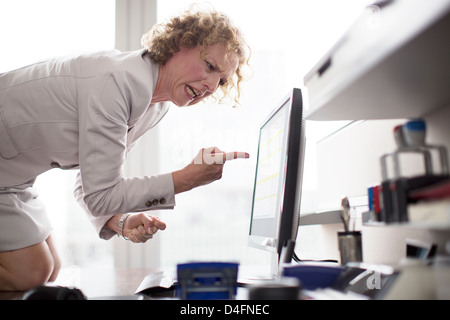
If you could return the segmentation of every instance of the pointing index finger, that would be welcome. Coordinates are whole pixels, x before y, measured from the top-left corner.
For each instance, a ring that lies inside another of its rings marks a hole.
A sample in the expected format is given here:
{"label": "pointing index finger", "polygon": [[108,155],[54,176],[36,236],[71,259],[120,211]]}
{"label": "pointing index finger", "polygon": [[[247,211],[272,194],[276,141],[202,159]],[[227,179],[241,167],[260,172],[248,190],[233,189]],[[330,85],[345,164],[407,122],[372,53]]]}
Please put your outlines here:
{"label": "pointing index finger", "polygon": [[231,160],[241,158],[241,159],[245,159],[250,157],[249,153],[245,152],[226,152],[228,153],[224,153],[224,160]]}

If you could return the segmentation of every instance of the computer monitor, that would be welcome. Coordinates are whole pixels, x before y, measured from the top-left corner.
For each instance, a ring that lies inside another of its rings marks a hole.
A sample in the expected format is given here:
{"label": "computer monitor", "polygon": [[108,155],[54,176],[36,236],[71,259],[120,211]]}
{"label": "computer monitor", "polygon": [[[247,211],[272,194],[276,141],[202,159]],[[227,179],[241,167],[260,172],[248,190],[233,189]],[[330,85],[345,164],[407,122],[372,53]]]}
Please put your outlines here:
{"label": "computer monitor", "polygon": [[278,260],[284,245],[290,240],[295,242],[299,225],[305,137],[305,131],[301,90],[294,88],[274,109],[261,126],[259,136],[257,160],[253,194],[250,229],[248,242],[250,246],[270,251],[273,255],[271,272],[274,277],[278,274]]}

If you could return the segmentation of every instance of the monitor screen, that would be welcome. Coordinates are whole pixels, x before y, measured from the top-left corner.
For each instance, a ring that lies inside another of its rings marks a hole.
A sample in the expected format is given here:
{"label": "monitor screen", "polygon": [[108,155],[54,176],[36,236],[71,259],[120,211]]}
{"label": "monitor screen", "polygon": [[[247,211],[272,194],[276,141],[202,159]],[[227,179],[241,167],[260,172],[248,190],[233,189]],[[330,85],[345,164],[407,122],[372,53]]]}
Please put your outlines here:
{"label": "monitor screen", "polygon": [[289,93],[267,118],[260,128],[251,217],[249,236],[249,245],[271,251],[279,256],[281,250],[288,240],[295,241],[299,223],[302,179],[304,155],[304,125],[301,90],[295,88]]}

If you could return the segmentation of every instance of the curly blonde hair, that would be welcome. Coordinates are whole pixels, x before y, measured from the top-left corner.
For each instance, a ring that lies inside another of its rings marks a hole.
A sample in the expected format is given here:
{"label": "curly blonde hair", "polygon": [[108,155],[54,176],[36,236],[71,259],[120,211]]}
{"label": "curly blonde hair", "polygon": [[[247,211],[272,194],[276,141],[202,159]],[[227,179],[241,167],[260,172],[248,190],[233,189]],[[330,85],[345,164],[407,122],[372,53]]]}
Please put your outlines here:
{"label": "curly blonde hair", "polygon": [[164,65],[181,47],[189,49],[201,46],[206,48],[216,44],[224,44],[227,54],[237,54],[239,58],[239,63],[235,75],[224,85],[220,87],[224,97],[219,99],[220,101],[227,96],[231,96],[230,92],[234,89],[235,93],[234,100],[237,104],[240,96],[240,85],[244,78],[244,74],[243,69],[248,66],[248,62],[250,57],[250,49],[246,43],[239,29],[234,26],[229,18],[224,14],[211,9],[200,8],[196,6],[192,7],[179,16],[173,17],[167,22],[156,25],[147,33],[142,36],[141,43],[143,47],[147,50],[147,55],[157,64]]}

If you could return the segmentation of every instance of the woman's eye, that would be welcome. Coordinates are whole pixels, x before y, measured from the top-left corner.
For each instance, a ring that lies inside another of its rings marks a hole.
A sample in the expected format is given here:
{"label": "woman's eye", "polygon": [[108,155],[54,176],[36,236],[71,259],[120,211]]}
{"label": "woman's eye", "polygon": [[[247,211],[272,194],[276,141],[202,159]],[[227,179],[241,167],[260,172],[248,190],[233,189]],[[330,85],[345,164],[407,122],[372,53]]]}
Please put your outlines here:
{"label": "woman's eye", "polygon": [[[205,60],[205,62],[207,66],[210,71],[215,71],[216,69],[211,63]],[[221,86],[226,85],[227,82],[222,79],[220,79],[219,84]]]}

